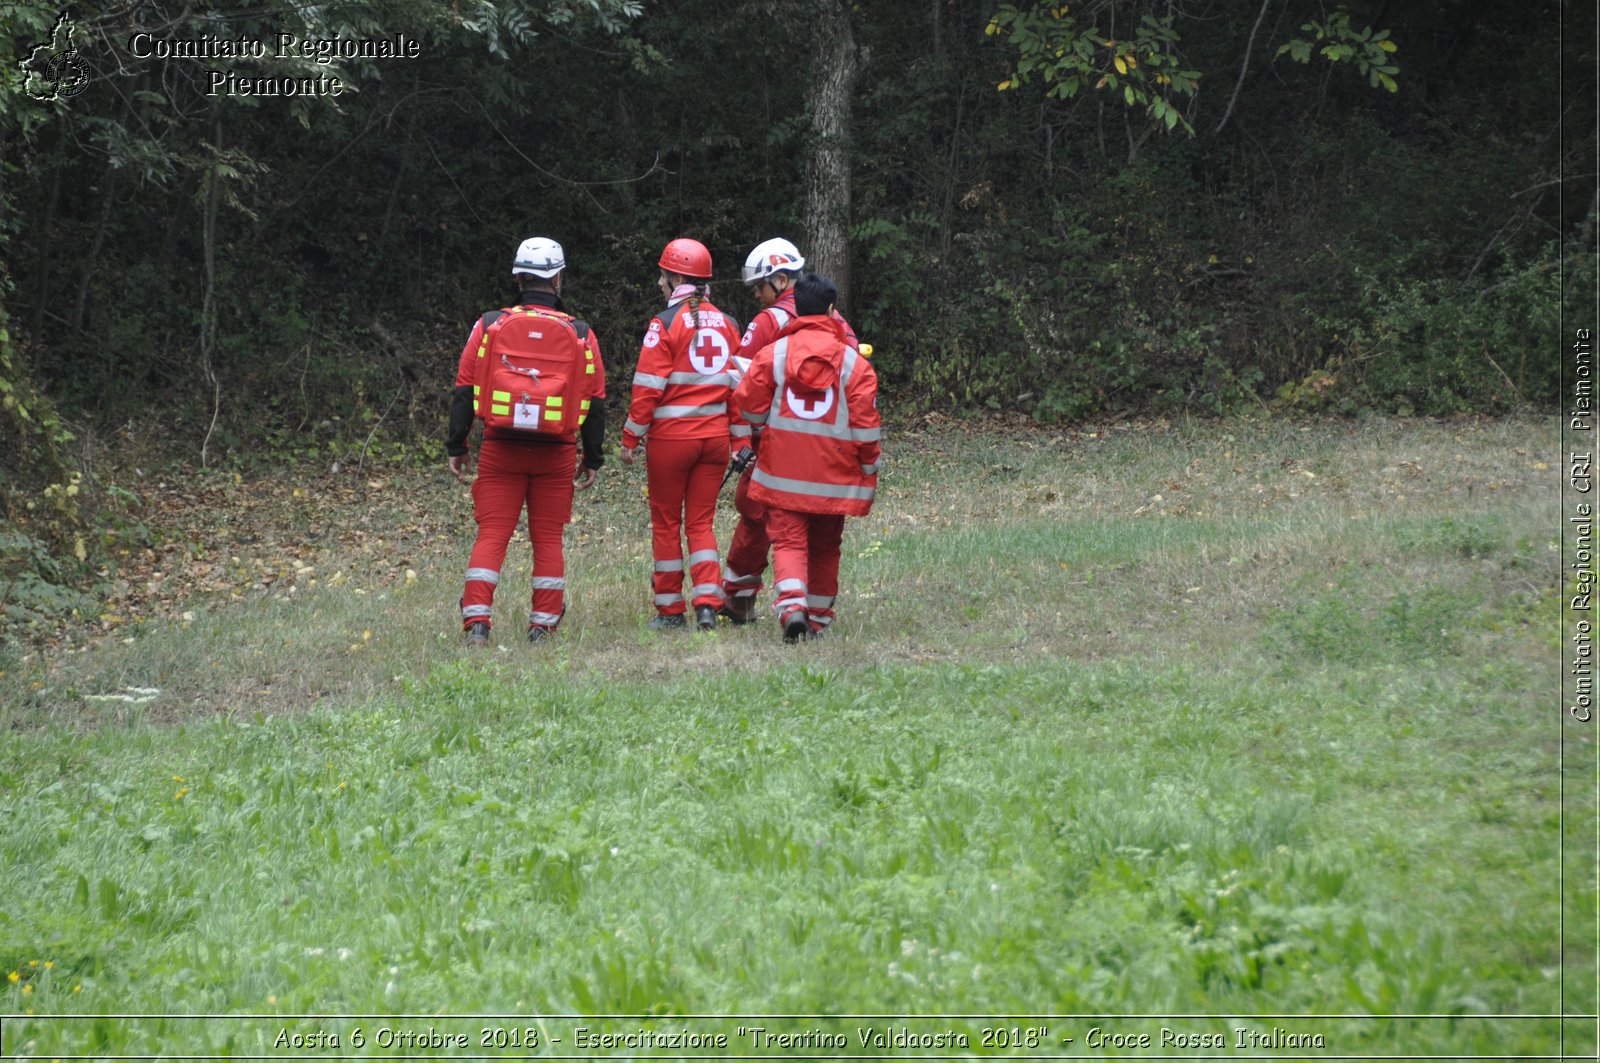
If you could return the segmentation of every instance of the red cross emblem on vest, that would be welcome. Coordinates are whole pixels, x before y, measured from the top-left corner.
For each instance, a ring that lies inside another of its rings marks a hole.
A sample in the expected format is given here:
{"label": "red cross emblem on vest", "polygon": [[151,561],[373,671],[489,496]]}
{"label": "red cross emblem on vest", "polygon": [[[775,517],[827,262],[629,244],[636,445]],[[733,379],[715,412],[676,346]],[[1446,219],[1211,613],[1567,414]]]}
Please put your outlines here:
{"label": "red cross emblem on vest", "polygon": [[834,406],[835,396],[835,389],[830,387],[820,394],[812,394],[801,398],[791,387],[785,387],[785,401],[791,412],[798,418],[815,421],[827,416]]}
{"label": "red cross emblem on vest", "polygon": [[721,333],[711,328],[701,328],[696,334],[695,343],[689,354],[691,365],[705,375],[714,375],[721,372],[726,366],[731,354],[727,338]]}

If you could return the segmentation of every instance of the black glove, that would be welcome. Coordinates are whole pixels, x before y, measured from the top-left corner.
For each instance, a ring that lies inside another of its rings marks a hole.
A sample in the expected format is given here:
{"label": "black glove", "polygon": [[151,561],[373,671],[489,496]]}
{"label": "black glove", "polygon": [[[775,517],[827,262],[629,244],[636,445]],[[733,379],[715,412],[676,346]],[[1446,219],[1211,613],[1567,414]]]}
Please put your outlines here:
{"label": "black glove", "polygon": [[745,445],[733,457],[731,463],[731,470],[737,474],[742,473],[755,458],[756,452],[751,448]]}

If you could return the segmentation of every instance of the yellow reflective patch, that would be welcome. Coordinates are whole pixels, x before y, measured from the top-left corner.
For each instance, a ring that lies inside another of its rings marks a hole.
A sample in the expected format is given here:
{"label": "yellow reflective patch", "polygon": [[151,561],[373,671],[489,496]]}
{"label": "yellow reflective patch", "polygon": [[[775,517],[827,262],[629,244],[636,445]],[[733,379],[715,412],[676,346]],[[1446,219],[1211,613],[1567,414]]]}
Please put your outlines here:
{"label": "yellow reflective patch", "polygon": [[563,401],[563,396],[551,396],[546,399],[546,406],[561,406]]}
{"label": "yellow reflective patch", "polygon": [[481,393],[481,386],[474,384],[473,387],[473,393],[474,397],[478,397]]}
{"label": "yellow reflective patch", "polygon": [[493,401],[508,402],[512,399],[509,392],[496,390],[492,392],[492,397]]}
{"label": "yellow reflective patch", "polygon": [[498,415],[510,415],[510,409],[508,406],[498,405],[491,405],[491,413]]}
{"label": "yellow reflective patch", "polygon": [[584,399],[581,403],[580,409],[585,412],[589,410],[591,403],[589,399]]}
{"label": "yellow reflective patch", "polygon": [[550,409],[546,409],[544,413],[545,420],[558,421],[562,419],[562,411]]}
{"label": "yellow reflective patch", "polygon": [[595,368],[593,364],[586,365],[586,375],[593,375],[595,371]]}

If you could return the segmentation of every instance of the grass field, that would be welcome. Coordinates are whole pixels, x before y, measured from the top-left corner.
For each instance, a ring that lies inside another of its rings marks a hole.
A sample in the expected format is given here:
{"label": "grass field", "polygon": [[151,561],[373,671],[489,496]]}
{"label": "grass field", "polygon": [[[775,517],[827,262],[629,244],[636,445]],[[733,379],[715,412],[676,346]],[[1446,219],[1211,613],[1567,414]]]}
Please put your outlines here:
{"label": "grass field", "polygon": [[[847,527],[839,623],[825,642],[782,647],[772,620],[711,635],[647,633],[648,527],[640,471],[609,466],[568,534],[570,614],[554,645],[520,644],[525,538],[512,545],[492,650],[464,652],[454,608],[470,535],[470,504],[440,470],[388,471],[342,503],[322,480],[219,488],[218,518],[174,555],[217,575],[216,588],[84,648],[5,662],[0,759],[4,1052],[9,1055],[530,1055],[578,1051],[576,1031],[726,1034],[724,1054],[824,1056],[969,1054],[1142,1055],[1594,1057],[1596,1003],[1595,750],[1592,731],[1562,724],[1560,476],[1555,418],[1505,421],[1149,424],[1070,433],[938,422],[894,431],[877,512]],[[579,1054],[681,1054],[635,1041],[585,1046]],[[231,1019],[94,1018],[116,1013],[229,1015]]]}

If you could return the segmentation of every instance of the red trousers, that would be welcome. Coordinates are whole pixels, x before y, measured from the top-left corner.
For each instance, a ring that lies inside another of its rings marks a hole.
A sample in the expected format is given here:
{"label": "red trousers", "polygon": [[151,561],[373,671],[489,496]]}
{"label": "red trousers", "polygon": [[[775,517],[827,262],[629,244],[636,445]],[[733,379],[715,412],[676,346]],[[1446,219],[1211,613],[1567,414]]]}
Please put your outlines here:
{"label": "red trousers", "polygon": [[682,615],[686,610],[683,580],[685,565],[682,539],[687,538],[688,551],[687,564],[693,584],[688,596],[694,606],[722,606],[721,565],[713,525],[718,493],[729,458],[729,438],[723,434],[711,438],[676,440],[649,439],[646,450],[646,470],[653,535],[653,587],[655,608],[661,615]]}
{"label": "red trousers", "polygon": [[781,622],[790,611],[804,609],[812,632],[821,631],[831,624],[835,614],[833,608],[837,594],[841,544],[845,519],[844,515],[807,513],[766,506],[765,530],[771,538],[776,597],[774,609]]}
{"label": "red trousers", "polygon": [[728,599],[753,599],[763,587],[761,576],[767,565],[767,557],[771,544],[765,526],[767,507],[759,501],[749,497],[749,486],[755,467],[753,462],[738,479],[735,495],[735,505],[740,518],[736,526],[727,552],[723,576],[723,594]]}
{"label": "red trousers", "polygon": [[556,628],[564,611],[564,570],[563,531],[571,517],[577,457],[576,447],[560,444],[517,444],[485,439],[478,455],[478,473],[471,487],[478,533],[471,551],[461,606],[464,627],[478,620],[491,621],[491,608],[510,540],[526,505],[533,558],[530,627]]}

